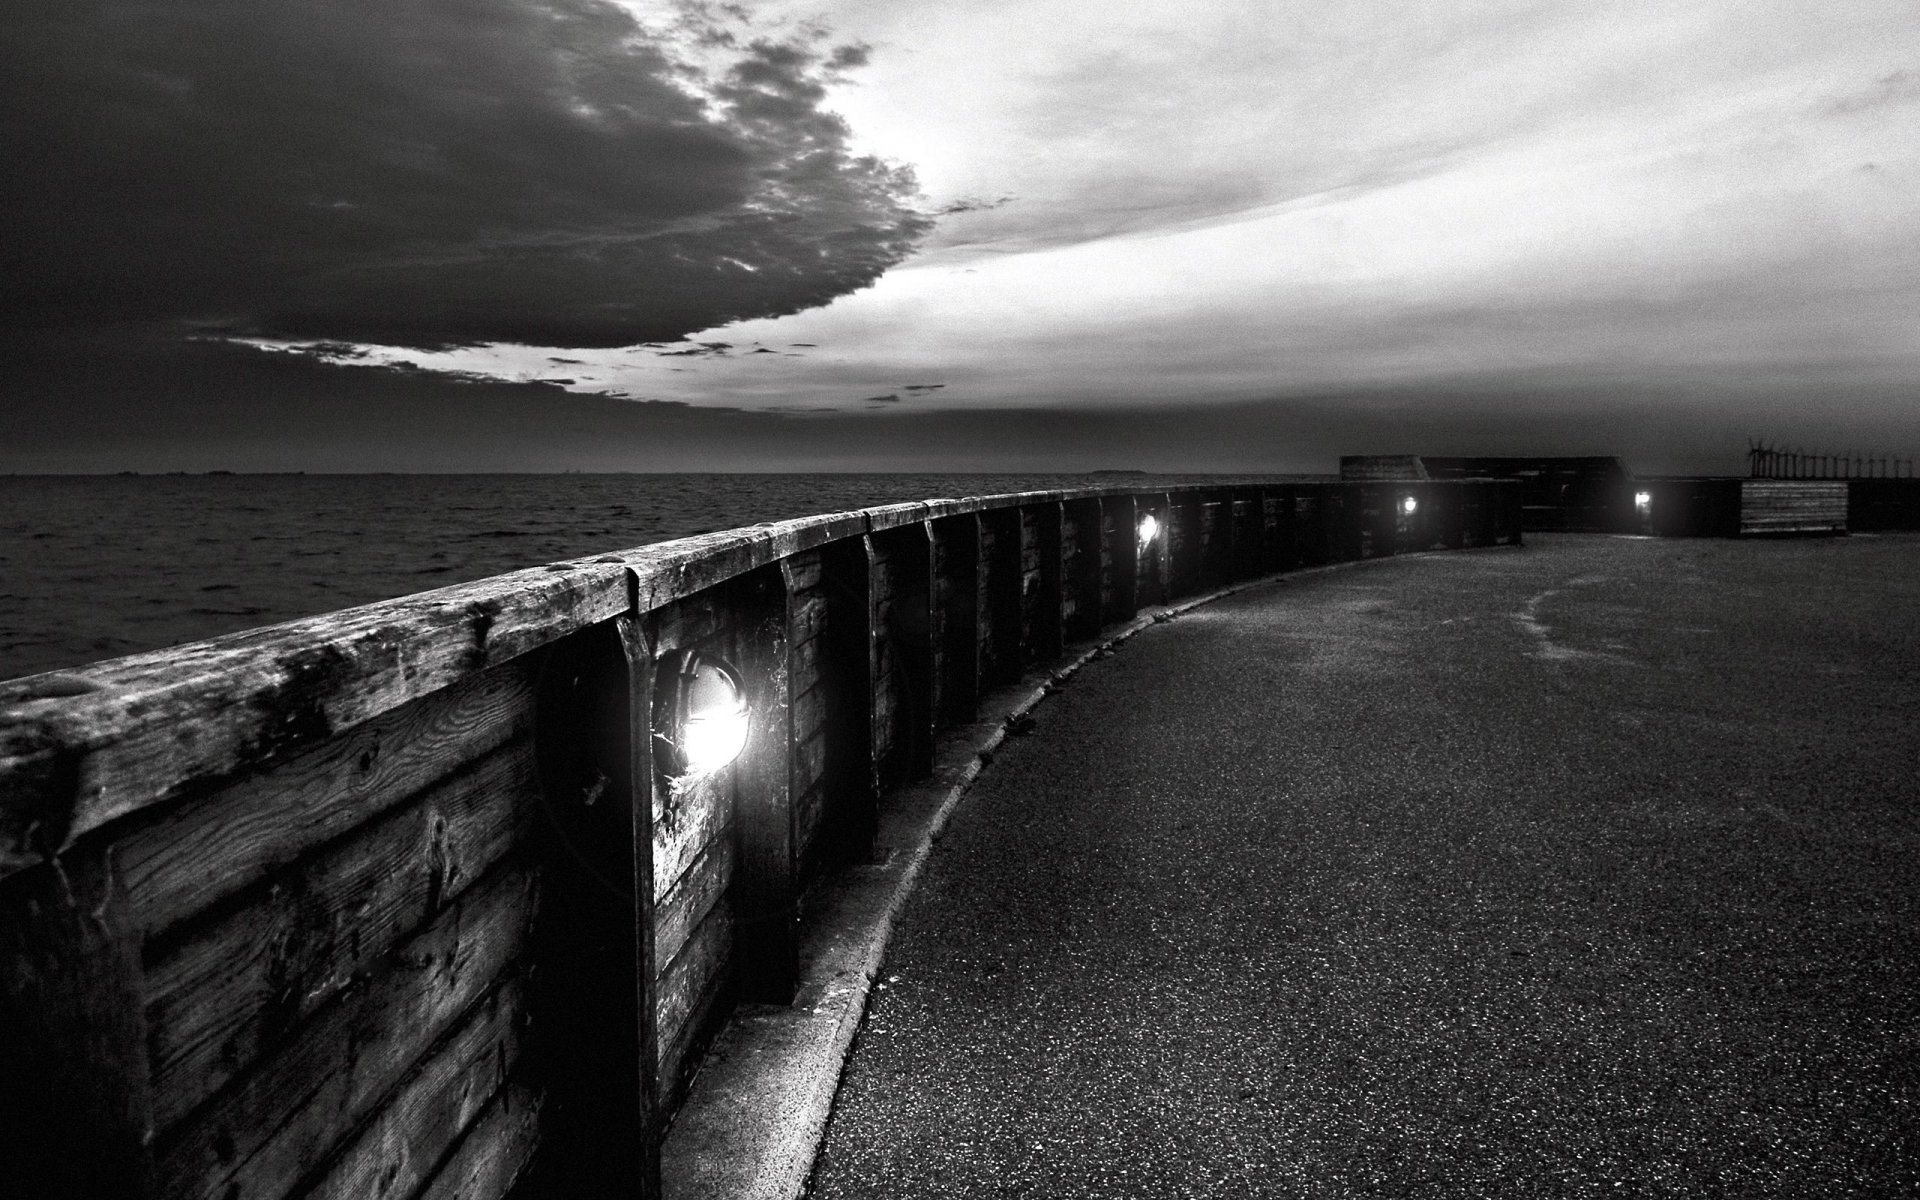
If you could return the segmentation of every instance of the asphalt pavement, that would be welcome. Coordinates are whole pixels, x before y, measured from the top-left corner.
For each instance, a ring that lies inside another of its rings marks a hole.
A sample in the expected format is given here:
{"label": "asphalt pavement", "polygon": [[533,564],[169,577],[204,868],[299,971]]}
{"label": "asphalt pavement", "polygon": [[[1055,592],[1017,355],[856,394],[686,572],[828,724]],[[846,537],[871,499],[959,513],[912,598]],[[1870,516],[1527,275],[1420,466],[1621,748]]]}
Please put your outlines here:
{"label": "asphalt pavement", "polygon": [[844,1076],[811,1185],[813,1197],[1815,1197],[1920,1195],[1920,537],[1748,542],[1535,535],[1527,548],[1391,560],[1250,589],[1142,632],[1036,708],[1030,733],[1006,739],[952,816],[902,914]]}

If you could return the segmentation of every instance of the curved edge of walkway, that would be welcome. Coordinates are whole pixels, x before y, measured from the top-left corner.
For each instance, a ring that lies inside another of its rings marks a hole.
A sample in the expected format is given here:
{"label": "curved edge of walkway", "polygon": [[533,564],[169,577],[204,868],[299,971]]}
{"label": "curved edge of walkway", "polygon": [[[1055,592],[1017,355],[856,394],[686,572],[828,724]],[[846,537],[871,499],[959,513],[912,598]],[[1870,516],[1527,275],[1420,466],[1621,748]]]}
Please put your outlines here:
{"label": "curved edge of walkway", "polygon": [[799,988],[792,1006],[740,1005],[716,1037],[662,1146],[662,1184],[666,1200],[796,1200],[807,1186],[846,1063],[899,915],[946,824],[970,785],[1024,716],[1083,667],[1151,626],[1237,593],[1407,557],[1513,551],[1516,547],[1500,546],[1358,560],[1293,571],[1222,588],[1141,614],[1060,664],[980,697],[976,722],[943,732],[936,743],[932,775],[886,797],[875,843],[875,861],[844,870],[809,897],[802,921]]}

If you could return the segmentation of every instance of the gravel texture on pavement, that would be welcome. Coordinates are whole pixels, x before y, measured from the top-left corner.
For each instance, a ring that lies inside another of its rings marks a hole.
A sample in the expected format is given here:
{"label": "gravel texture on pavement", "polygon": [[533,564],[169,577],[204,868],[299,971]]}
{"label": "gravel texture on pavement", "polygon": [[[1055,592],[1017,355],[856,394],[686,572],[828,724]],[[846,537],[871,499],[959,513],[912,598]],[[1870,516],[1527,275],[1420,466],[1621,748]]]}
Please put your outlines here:
{"label": "gravel texture on pavement", "polygon": [[1753,542],[1535,535],[1526,549],[1396,559],[1252,589],[1144,632],[1038,707],[1031,733],[1007,740],[955,815],[904,912],[842,1084],[811,1188],[815,1197],[1920,1196],[1920,536]]}

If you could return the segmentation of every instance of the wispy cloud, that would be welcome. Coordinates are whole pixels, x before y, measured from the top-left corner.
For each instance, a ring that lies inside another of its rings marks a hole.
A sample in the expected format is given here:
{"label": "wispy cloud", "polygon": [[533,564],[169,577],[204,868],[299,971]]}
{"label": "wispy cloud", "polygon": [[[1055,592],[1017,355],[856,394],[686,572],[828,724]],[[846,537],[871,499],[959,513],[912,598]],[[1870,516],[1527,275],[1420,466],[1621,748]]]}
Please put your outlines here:
{"label": "wispy cloud", "polygon": [[1882,76],[1869,86],[1834,98],[1820,106],[1819,111],[1828,116],[1847,116],[1892,105],[1920,102],[1920,72],[1908,69],[1900,69]]}

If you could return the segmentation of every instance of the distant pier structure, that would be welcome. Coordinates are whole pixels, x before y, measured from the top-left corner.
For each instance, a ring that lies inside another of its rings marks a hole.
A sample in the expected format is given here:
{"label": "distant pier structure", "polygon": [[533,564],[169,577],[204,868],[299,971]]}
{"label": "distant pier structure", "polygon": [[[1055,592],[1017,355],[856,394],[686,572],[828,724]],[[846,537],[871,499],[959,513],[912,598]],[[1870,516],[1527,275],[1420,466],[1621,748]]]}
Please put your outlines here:
{"label": "distant pier structure", "polygon": [[1529,530],[1629,533],[1670,536],[1840,535],[1851,531],[1920,530],[1920,478],[1913,477],[1911,460],[1791,454],[1750,444],[1751,476],[1640,477],[1618,456],[1497,456],[1459,457],[1404,454],[1351,455],[1340,458],[1341,480],[1373,482],[1482,479],[1516,481],[1521,489],[1523,527]]}
{"label": "distant pier structure", "polygon": [[1644,520],[1635,506],[1636,482],[1623,460],[1616,456],[1458,457],[1415,455],[1349,455],[1340,459],[1341,479],[1367,481],[1492,479],[1517,481],[1521,488],[1523,524],[1526,529],[1622,532],[1641,532]]}

